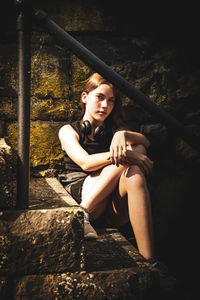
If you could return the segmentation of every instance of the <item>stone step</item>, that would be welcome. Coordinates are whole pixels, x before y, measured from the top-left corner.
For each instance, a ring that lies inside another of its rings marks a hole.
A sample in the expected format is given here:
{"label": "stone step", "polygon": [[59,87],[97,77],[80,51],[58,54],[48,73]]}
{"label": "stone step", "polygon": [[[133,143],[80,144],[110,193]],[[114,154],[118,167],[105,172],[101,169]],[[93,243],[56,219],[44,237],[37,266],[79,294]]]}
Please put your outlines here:
{"label": "stone step", "polygon": [[133,299],[152,299],[160,295],[160,287],[156,271],[143,259],[134,246],[129,243],[116,229],[112,228],[103,229],[97,228],[99,236],[98,240],[84,241],[83,258],[83,264],[81,270],[74,272],[68,272],[49,274],[41,274],[7,277],[1,277],[0,295],[6,299],[21,299],[26,300],[35,299],[39,300],[60,299],[110,299]]}
{"label": "stone step", "polygon": [[1,212],[0,219],[0,259],[0,275],[20,275],[29,274],[63,272],[67,270],[74,271],[79,270],[81,262],[82,236],[82,232],[81,211],[77,208],[64,208],[33,210],[16,210]]}
{"label": "stone step", "polygon": [[1,241],[0,254],[0,299],[21,299],[25,300],[36,299],[46,300],[53,299],[132,299],[157,299],[164,299],[161,292],[160,279],[156,270],[142,257],[134,246],[115,228],[97,228],[99,239],[83,241],[83,215],[82,210],[55,178],[32,178],[30,186],[30,209],[21,211],[17,210],[1,211],[0,216],[0,237]]}
{"label": "stone step", "polygon": [[30,182],[30,209],[26,210],[0,210],[0,275],[18,275],[58,273],[66,271],[78,271],[81,267],[81,256],[83,244],[83,215],[82,210],[73,199],[66,194],[65,191],[55,178],[32,178]]}

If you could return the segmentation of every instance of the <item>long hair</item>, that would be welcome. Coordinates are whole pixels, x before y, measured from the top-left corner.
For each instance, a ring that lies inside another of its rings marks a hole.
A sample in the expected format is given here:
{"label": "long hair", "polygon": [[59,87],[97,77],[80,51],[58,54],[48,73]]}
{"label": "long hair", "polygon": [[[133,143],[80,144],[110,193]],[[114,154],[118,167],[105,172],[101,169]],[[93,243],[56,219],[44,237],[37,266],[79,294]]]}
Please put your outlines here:
{"label": "long hair", "polygon": [[[125,120],[124,111],[123,113],[122,103],[119,91],[116,88],[116,87],[105,79],[99,74],[97,73],[93,73],[85,82],[84,89],[83,87],[83,92],[89,93],[100,86],[100,85],[105,84],[109,85],[112,88],[115,99],[115,104],[113,109],[111,113],[105,121],[105,123],[109,126],[110,126],[115,130],[119,128],[126,128],[127,126]],[[85,112],[85,104],[81,102],[82,106],[82,109],[81,118],[84,116]]]}

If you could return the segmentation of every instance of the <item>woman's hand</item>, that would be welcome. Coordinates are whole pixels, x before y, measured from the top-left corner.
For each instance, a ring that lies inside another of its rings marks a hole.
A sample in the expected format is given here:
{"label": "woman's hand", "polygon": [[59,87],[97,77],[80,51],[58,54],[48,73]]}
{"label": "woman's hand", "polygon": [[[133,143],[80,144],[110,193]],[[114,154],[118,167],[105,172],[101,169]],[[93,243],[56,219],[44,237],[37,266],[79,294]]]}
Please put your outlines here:
{"label": "woman's hand", "polygon": [[110,147],[110,158],[112,162],[112,164],[118,165],[123,162],[123,161],[126,157],[127,148],[126,141],[125,131],[124,130],[120,130],[115,133],[112,139],[112,141]]}
{"label": "woman's hand", "polygon": [[152,171],[153,165],[153,161],[146,156],[145,154],[135,151],[131,150],[127,150],[126,153],[126,158],[124,162],[124,164],[131,165],[133,164],[138,165],[145,175],[146,174],[150,174]]}
{"label": "woman's hand", "polygon": [[117,166],[120,164],[129,166],[134,164],[139,166],[141,170],[142,170],[144,174],[150,174],[152,171],[153,165],[153,161],[150,159],[143,153],[136,151],[133,149],[130,150],[131,147],[127,145],[126,138],[126,131],[122,130],[120,130],[115,133],[112,140],[110,148],[110,156],[111,162]]}

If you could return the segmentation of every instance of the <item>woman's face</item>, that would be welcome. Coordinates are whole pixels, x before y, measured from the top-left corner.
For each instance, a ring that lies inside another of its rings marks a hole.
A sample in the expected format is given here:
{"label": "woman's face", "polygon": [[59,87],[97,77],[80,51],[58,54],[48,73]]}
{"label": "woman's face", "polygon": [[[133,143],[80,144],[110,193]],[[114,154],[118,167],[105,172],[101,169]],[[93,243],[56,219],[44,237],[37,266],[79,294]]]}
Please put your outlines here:
{"label": "woman's face", "polygon": [[89,93],[83,92],[81,96],[83,103],[85,103],[85,110],[84,119],[86,119],[92,122],[96,121],[98,123],[103,123],[108,116],[109,116],[113,109],[115,104],[115,97],[113,91],[113,90],[110,86],[106,84],[103,84],[98,87]]}

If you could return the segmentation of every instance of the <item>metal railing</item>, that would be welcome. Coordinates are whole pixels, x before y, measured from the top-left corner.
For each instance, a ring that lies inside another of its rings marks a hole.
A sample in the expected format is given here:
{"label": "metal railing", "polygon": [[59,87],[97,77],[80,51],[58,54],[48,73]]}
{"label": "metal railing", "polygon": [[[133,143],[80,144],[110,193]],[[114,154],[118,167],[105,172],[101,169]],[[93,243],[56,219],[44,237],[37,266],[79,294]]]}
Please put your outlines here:
{"label": "metal railing", "polygon": [[20,0],[16,0],[16,4],[19,10],[19,13],[17,19],[18,43],[18,67],[19,71],[18,76],[18,118],[18,150],[17,173],[17,208],[28,208],[29,200],[29,175],[30,171],[29,162],[30,136],[30,63],[31,59],[30,52],[30,43],[32,12],[30,4],[26,1]]}
{"label": "metal railing", "polygon": [[[149,98],[137,89],[107,65],[99,58],[86,48],[49,18],[46,13],[40,10],[38,10],[33,12],[33,19],[57,40],[67,47],[85,63],[113,84],[127,96],[148,111],[156,116],[159,121],[163,123],[172,130],[175,135],[180,137],[193,147],[199,147],[199,138],[191,132],[166,111],[158,106]],[[18,18],[19,44],[19,111],[18,115],[19,127],[18,150],[19,161],[18,170],[18,188],[17,206],[20,208],[24,208],[28,207],[29,154],[29,148],[30,108],[30,35],[27,31],[31,29],[29,25],[27,30],[24,25],[26,18],[30,18],[30,12],[24,9],[22,9]]]}

